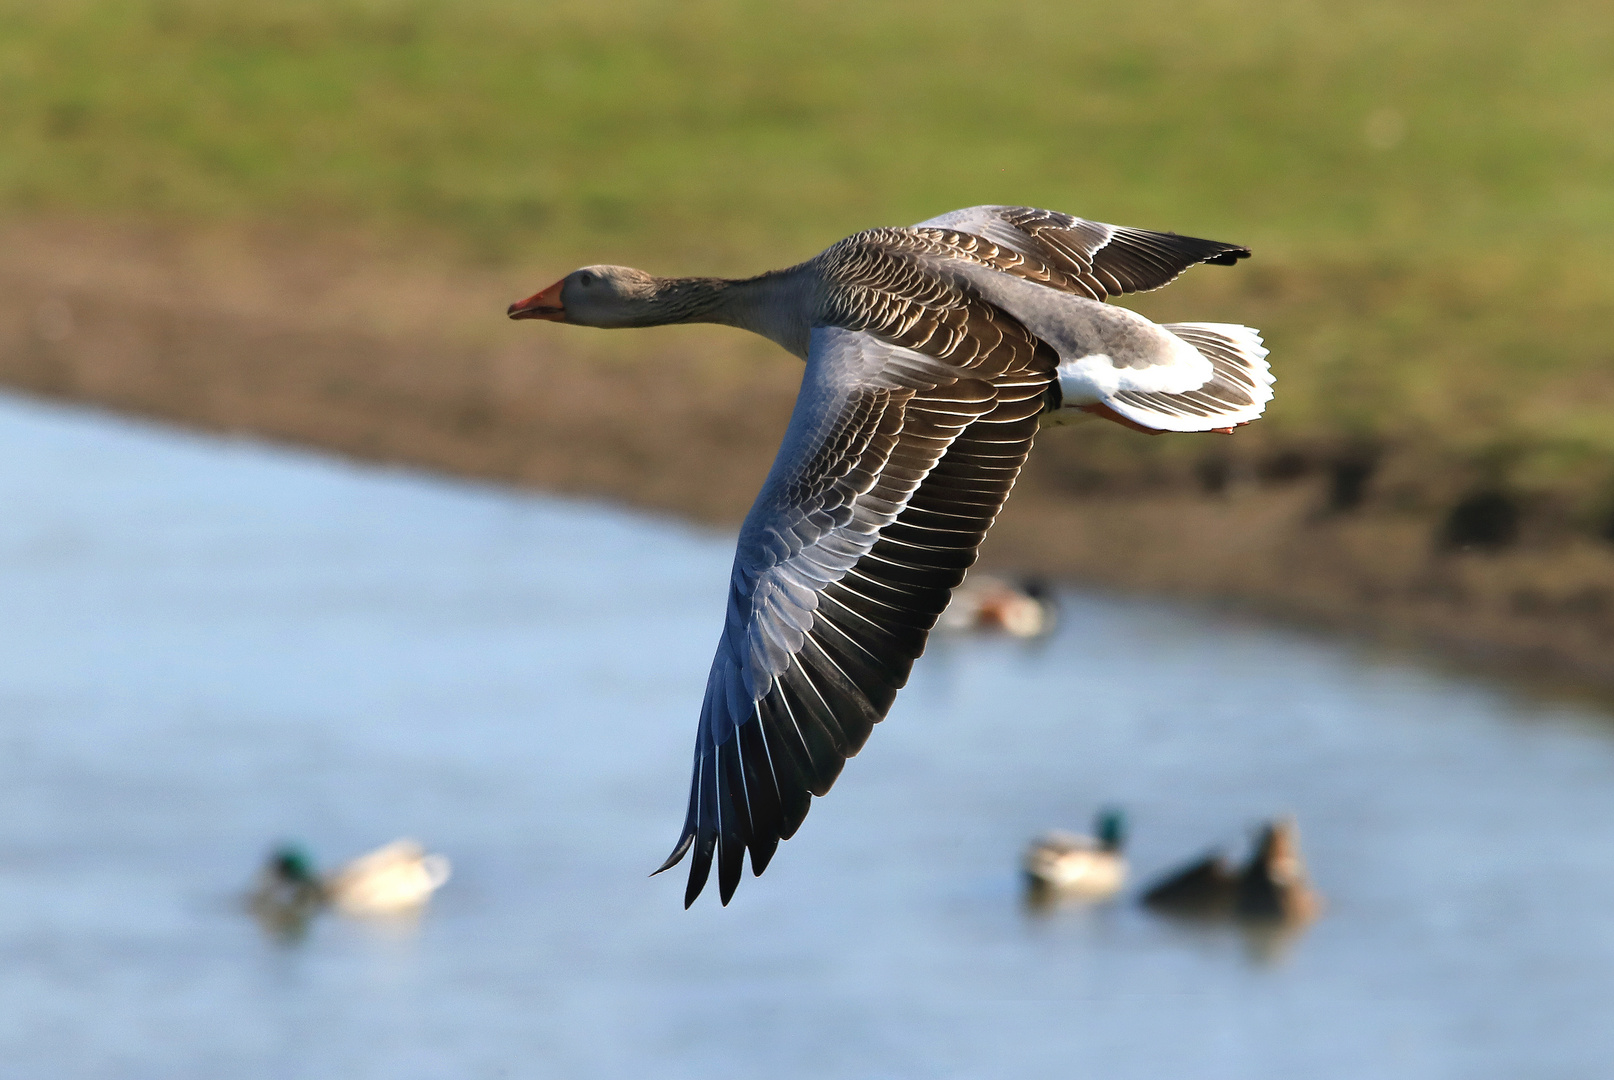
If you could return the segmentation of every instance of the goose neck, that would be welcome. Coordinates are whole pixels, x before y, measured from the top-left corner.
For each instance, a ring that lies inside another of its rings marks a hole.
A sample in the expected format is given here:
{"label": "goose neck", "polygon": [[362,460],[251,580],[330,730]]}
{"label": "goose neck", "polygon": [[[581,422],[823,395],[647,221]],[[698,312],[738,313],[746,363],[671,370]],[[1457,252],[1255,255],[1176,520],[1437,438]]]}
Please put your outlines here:
{"label": "goose neck", "polygon": [[657,285],[655,303],[667,323],[715,323],[752,331],[777,342],[798,355],[805,355],[807,319],[803,306],[804,300],[793,268],[746,279],[694,278],[661,279]]}

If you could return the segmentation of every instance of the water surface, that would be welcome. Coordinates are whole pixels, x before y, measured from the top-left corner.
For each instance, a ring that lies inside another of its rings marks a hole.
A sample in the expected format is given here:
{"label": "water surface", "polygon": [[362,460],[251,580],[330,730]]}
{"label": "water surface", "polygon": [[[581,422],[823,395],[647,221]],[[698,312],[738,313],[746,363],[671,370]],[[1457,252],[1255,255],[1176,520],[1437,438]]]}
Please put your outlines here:
{"label": "water surface", "polygon": [[[696,713],[722,610],[731,538],[587,503],[541,498],[0,399],[0,1077],[194,1078],[679,1077],[1599,1077],[1614,1064],[1614,726],[1591,710],[1537,701],[1318,640],[1159,605],[1067,594],[1058,634],[1035,644],[955,638],[936,641],[886,722],[761,880],[747,878],[727,910],[709,896],[683,912],[681,872],[648,880],[681,823]],[[1133,866],[1145,878],[1217,842],[1237,846],[1258,818],[1293,810],[1330,912],[1302,938],[1263,952],[1239,934],[1166,923],[1126,903],[1033,916],[1020,905],[1014,864],[1027,837],[1048,826],[1082,827],[1104,801],[1130,810]],[[242,912],[238,895],[273,840],[299,838],[328,863],[407,833],[450,855],[456,875],[416,927],[322,919],[295,945],[271,940]]]}

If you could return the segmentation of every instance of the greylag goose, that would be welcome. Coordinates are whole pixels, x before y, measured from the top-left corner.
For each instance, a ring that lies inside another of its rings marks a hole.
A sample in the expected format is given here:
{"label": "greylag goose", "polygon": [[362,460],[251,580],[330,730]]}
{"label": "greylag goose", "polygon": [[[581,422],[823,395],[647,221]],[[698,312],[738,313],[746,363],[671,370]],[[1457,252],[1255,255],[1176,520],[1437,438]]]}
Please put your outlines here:
{"label": "greylag goose", "polygon": [[1213,323],[1157,324],[1106,299],[1163,286],[1197,262],[1230,265],[1250,254],[1238,245],[1097,223],[1048,210],[983,205],[952,212],[908,228],[878,228],[854,234],[797,266],[747,279],[661,278],[618,265],[584,267],[508,309],[509,316],[608,328],[715,322],[757,332],[807,361],[803,382],[778,455],[740,532],[723,629],[700,716],[687,814],[679,840],[658,874],[692,852],[685,906],[698,897],[716,860],[721,900],[727,904],[741,876],[746,850],[756,875],[803,822],[812,796],[823,796],[887,711],[1015,481],[1040,425],[1095,415],[1146,431],[1226,431],[1257,418],[1272,395],[1265,351],[1254,329]]}

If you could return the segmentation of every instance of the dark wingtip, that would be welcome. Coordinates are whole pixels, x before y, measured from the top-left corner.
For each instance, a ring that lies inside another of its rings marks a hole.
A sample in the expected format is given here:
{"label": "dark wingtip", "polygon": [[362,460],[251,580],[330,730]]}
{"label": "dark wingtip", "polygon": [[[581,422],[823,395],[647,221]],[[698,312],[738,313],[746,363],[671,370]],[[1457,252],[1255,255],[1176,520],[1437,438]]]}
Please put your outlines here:
{"label": "dark wingtip", "polygon": [[718,850],[718,875],[721,903],[726,906],[733,895],[742,876],[746,851],[744,846],[737,842],[731,841],[727,843],[720,843]]}
{"label": "dark wingtip", "polygon": [[750,847],[751,861],[753,876],[759,876],[763,873],[778,848],[778,839],[769,839],[764,842],[759,839],[754,841]]}
{"label": "dark wingtip", "polygon": [[[716,843],[716,834],[701,839],[694,847],[689,877],[685,897],[686,910],[701,893],[710,875],[713,851]],[[692,833],[690,840],[696,839]]]}
{"label": "dark wingtip", "polygon": [[1222,252],[1203,260],[1208,264],[1228,266],[1235,265],[1238,261],[1251,257],[1251,250],[1246,247],[1237,247]]}
{"label": "dark wingtip", "polygon": [[693,833],[687,833],[681,839],[667,859],[655,870],[649,876],[653,877],[658,875],[678,864],[691,847],[694,838]]}

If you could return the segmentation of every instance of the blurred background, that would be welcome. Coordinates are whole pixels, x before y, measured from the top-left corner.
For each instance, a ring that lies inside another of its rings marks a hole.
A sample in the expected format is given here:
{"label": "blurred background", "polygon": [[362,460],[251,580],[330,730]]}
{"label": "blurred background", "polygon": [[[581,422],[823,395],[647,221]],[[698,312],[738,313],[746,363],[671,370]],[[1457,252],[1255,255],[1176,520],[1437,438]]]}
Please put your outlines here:
{"label": "blurred background", "polygon": [[[1190,3],[517,3],[500,0],[0,0],[0,877],[0,1076],[754,1076],[978,1076],[1020,1071],[1131,1076],[1593,1076],[1606,1069],[1614,923],[1609,920],[1614,654],[1614,31],[1606,3]],[[503,308],[582,264],[615,261],[659,273],[743,276],[803,260],[847,233],[981,203],[1015,203],[1250,245],[1249,263],[1199,269],[1133,305],[1153,317],[1243,322],[1263,331],[1279,383],[1267,417],[1233,436],[1144,437],[1107,424],[1046,433],[982,556],[986,568],[1059,582],[1059,624],[1035,641],[940,638],[882,730],[762,881],[744,883],[733,906],[679,911],[680,882],[642,879],[672,841],[732,540],[783,431],[801,365],[766,342],[715,327],[616,333],[507,323]],[[1081,828],[1107,803],[1127,808],[1137,882],[1292,810],[1329,912],[1301,939],[1255,945],[1241,930],[1163,922],[1122,901],[1032,913],[1018,903],[1018,853],[1041,828]],[[455,876],[414,923],[319,920],[295,943],[259,933],[238,900],[274,843],[300,842],[332,865],[402,834],[451,856]]]}

